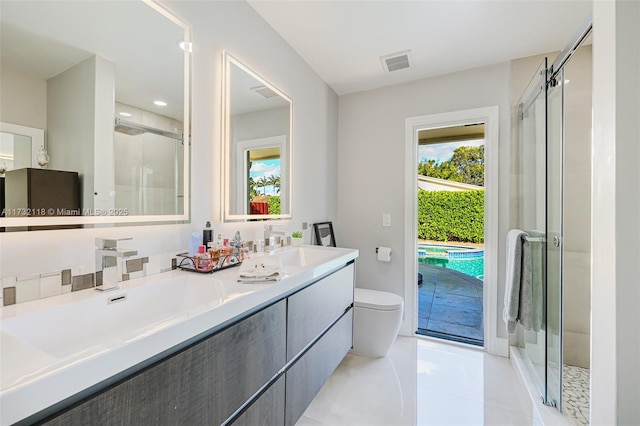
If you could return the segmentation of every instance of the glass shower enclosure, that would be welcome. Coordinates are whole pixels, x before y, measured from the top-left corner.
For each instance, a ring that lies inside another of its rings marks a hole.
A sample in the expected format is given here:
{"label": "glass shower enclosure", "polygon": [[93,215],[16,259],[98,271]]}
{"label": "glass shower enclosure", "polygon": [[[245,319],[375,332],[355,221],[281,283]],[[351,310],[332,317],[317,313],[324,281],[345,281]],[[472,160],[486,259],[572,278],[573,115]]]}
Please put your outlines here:
{"label": "glass shower enclosure", "polygon": [[561,300],[562,282],[563,192],[562,84],[558,84],[559,78],[548,80],[548,58],[545,58],[517,104],[518,164],[519,175],[518,184],[518,227],[527,232],[531,251],[533,298],[531,330],[519,326],[517,330],[518,343],[530,369],[530,374],[545,403],[560,408],[562,383],[562,331]]}

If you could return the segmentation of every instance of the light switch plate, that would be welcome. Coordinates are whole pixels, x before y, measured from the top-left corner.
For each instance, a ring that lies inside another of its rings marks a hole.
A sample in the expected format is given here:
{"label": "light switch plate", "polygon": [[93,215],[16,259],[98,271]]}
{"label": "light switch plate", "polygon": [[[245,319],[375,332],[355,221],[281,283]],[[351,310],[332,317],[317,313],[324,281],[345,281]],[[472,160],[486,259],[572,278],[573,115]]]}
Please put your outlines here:
{"label": "light switch plate", "polygon": [[386,213],[384,214],[383,215],[382,222],[382,226],[385,227],[391,227],[391,214]]}

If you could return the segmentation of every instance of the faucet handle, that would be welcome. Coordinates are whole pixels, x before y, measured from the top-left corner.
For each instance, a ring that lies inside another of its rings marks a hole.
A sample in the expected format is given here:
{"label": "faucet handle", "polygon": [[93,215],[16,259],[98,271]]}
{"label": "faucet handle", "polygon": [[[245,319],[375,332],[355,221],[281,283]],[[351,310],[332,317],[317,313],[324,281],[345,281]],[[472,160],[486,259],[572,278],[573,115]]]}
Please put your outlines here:
{"label": "faucet handle", "polygon": [[116,249],[119,241],[132,240],[133,238],[132,237],[118,238],[100,238],[96,237],[95,240],[96,247],[102,249]]}

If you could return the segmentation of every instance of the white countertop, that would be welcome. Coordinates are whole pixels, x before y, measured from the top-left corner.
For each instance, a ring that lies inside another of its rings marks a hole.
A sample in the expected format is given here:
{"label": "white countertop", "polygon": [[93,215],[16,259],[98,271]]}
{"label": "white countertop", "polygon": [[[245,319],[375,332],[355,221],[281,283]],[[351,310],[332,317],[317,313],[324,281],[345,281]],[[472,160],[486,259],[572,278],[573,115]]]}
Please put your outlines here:
{"label": "white countertop", "polygon": [[[236,282],[238,268],[230,268],[207,275],[177,270],[120,283],[120,290],[103,293],[90,289],[5,307],[0,312],[0,425],[12,424],[150,359],[206,332],[238,319],[301,288],[314,279],[339,268],[358,256],[358,250],[313,246],[303,246],[311,255],[298,266],[284,266],[285,276],[279,282],[268,284],[246,284]],[[107,305],[107,299],[127,294],[127,300]],[[280,252],[298,249],[287,248]]]}

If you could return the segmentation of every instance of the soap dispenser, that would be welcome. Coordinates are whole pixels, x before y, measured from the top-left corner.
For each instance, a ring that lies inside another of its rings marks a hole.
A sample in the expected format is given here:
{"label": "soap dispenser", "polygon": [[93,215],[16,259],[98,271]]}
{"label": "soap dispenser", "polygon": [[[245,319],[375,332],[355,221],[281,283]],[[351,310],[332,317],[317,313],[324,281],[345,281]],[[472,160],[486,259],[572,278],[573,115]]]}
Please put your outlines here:
{"label": "soap dispenser", "polygon": [[213,231],[211,227],[210,221],[207,221],[205,227],[203,231],[202,245],[204,245],[206,249],[210,248],[210,244],[208,244],[213,242]]}

